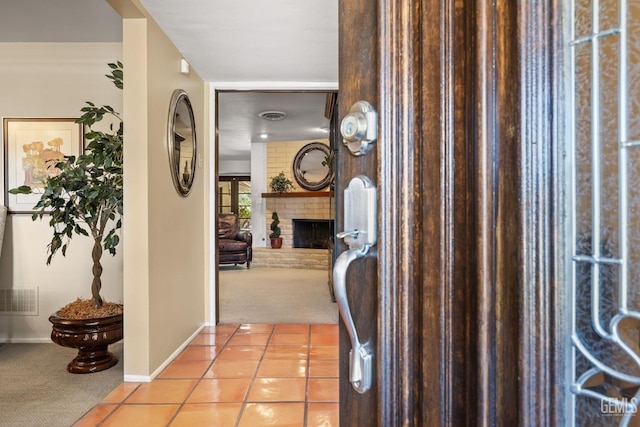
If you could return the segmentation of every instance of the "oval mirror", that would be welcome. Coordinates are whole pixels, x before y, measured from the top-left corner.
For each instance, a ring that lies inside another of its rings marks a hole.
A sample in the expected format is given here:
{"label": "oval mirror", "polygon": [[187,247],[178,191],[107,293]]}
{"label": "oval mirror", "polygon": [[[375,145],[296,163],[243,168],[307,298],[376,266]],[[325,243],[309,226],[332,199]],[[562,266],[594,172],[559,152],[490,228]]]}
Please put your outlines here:
{"label": "oval mirror", "polygon": [[184,90],[178,89],[173,94],[170,103],[168,120],[167,137],[170,171],[174,185],[179,194],[183,196],[187,196],[192,188],[196,165],[196,159],[197,151],[195,122],[192,107],[188,95]]}
{"label": "oval mirror", "polygon": [[331,182],[333,178],[333,171],[329,160],[330,154],[330,148],[325,144],[318,142],[312,142],[302,147],[295,156],[293,164],[293,170],[294,178],[301,188],[311,191],[318,191],[328,186]]}

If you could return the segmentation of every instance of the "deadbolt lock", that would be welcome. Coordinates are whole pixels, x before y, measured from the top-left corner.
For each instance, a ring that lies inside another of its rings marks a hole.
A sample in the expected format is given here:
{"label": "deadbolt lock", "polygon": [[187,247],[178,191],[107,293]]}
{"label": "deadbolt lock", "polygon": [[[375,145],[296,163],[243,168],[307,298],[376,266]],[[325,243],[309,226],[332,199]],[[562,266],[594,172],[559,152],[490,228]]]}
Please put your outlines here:
{"label": "deadbolt lock", "polygon": [[365,154],[371,149],[373,144],[377,138],[377,113],[373,107],[367,101],[358,101],[353,104],[348,113],[343,119],[340,126],[340,130],[343,137],[343,142],[355,156],[360,156]]}

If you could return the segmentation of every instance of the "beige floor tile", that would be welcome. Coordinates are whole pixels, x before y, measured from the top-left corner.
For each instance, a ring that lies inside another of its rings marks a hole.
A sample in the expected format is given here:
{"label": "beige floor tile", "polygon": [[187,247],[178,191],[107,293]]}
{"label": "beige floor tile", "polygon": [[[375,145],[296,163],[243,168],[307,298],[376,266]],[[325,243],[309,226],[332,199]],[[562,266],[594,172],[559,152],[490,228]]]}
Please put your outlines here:
{"label": "beige floor tile", "polygon": [[124,401],[132,392],[136,390],[141,383],[127,382],[122,383],[108,394],[102,401],[102,403],[119,403]]}
{"label": "beige floor tile", "polygon": [[250,333],[272,333],[276,325],[272,324],[243,324],[239,326],[235,334]]}
{"label": "beige floor tile", "polygon": [[304,402],[305,398],[306,378],[256,378],[253,382],[246,401],[253,402],[284,402],[297,401]]}
{"label": "beige floor tile", "polygon": [[304,426],[304,403],[247,403],[243,411],[238,427],[276,426]]}
{"label": "beige floor tile", "polygon": [[203,376],[211,364],[211,361],[207,360],[187,360],[185,361],[172,361],[158,376],[158,378],[162,379],[177,378],[199,378]]}
{"label": "beige floor tile", "polygon": [[100,427],[138,427],[142,426],[149,427],[165,427],[177,411],[180,405],[161,405],[155,404],[153,405],[123,405],[116,409],[104,422]]}
{"label": "beige floor tile", "polygon": [[289,359],[283,360],[263,360],[260,365],[257,372],[256,377],[306,377],[307,373],[307,360]]}
{"label": "beige floor tile", "polygon": [[115,389],[98,405],[77,421],[74,427],[96,426],[168,426],[212,426],[257,427],[262,425],[279,426],[304,426],[306,404],[306,427],[337,427],[339,420],[339,390],[338,325],[278,324],[245,324],[240,325],[223,325],[205,328],[158,377],[150,383],[123,383]]}
{"label": "beige floor tile", "polygon": [[293,333],[296,334],[308,334],[310,329],[310,324],[277,324],[275,327],[274,334],[282,334],[280,333],[289,334]]}
{"label": "beige floor tile", "polygon": [[216,346],[198,345],[189,345],[176,357],[175,361],[200,360],[206,360],[211,361],[217,356],[220,351],[220,347]]}
{"label": "beige floor tile", "polygon": [[312,333],[310,337],[310,344],[313,346],[339,346],[339,338],[337,334],[326,334]]}
{"label": "beige floor tile", "polygon": [[125,402],[129,404],[134,403],[182,403],[195,386],[197,380],[193,379],[157,379],[149,383],[141,384],[139,388],[135,390]]}
{"label": "beige floor tile", "polygon": [[306,427],[339,427],[339,403],[308,403],[307,410],[307,422]]}
{"label": "beige floor tile", "polygon": [[192,403],[232,402],[242,402],[245,398],[252,380],[248,378],[235,379],[227,378],[225,379],[204,379],[199,382],[186,401]]}
{"label": "beige floor tile", "polygon": [[242,405],[241,403],[200,403],[198,404],[186,404],[182,407],[172,423],[170,427],[196,427],[201,426],[206,427],[212,426],[219,427],[235,427]]}
{"label": "beige floor tile", "polygon": [[280,334],[274,334],[269,343],[270,346],[275,345],[309,345],[309,334],[286,334],[282,333]]}
{"label": "beige floor tile", "polygon": [[204,327],[201,332],[202,333],[212,333],[227,334],[231,334],[235,332],[238,328],[239,325],[235,324],[226,324],[222,325],[210,326]]}
{"label": "beige floor tile", "polygon": [[233,346],[227,345],[219,354],[217,360],[260,360],[263,356],[265,350],[265,346]]}
{"label": "beige floor tile", "polygon": [[259,362],[258,360],[216,360],[204,376],[206,378],[250,378],[255,376]]}
{"label": "beige floor tile", "polygon": [[227,343],[231,336],[232,335],[224,333],[222,334],[211,334],[201,333],[195,337],[189,344],[191,345],[220,346],[222,346]]}
{"label": "beige floor tile", "polygon": [[309,377],[333,377],[337,378],[339,374],[339,359],[309,359]]}
{"label": "beige floor tile", "polygon": [[235,346],[266,345],[270,337],[270,333],[237,333],[229,340],[228,345]]}
{"label": "beige floor tile", "polygon": [[306,346],[268,346],[265,352],[264,357],[265,360],[274,359],[278,360],[285,359],[294,359],[305,360],[308,358],[309,348]]}
{"label": "beige floor tile", "polygon": [[309,402],[338,402],[339,398],[339,384],[338,379],[316,378],[310,378],[308,381],[308,390],[307,397]]}
{"label": "beige floor tile", "polygon": [[338,346],[315,346],[310,346],[309,355],[310,359],[339,359]]}
{"label": "beige floor tile", "polygon": [[91,409],[91,410],[77,421],[72,427],[95,427],[117,408],[117,404],[100,404]]}
{"label": "beige floor tile", "polygon": [[311,325],[311,333],[314,334],[335,334],[337,337],[339,332],[338,324],[313,324],[315,325]]}

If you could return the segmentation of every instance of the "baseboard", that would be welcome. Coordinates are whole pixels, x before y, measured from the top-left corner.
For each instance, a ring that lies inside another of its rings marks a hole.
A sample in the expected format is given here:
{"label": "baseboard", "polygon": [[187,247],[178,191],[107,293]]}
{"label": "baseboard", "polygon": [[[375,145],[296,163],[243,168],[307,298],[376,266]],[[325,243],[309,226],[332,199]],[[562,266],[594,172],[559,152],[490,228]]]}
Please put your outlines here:
{"label": "baseboard", "polygon": [[180,354],[199,333],[203,330],[206,325],[204,323],[188,338],[149,376],[139,375],[134,375],[124,374],[124,382],[151,382]]}

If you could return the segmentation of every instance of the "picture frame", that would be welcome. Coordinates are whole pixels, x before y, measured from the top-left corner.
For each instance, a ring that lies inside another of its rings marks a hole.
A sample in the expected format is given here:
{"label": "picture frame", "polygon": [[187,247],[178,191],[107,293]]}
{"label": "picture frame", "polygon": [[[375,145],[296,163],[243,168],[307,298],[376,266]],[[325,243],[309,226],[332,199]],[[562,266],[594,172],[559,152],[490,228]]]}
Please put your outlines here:
{"label": "picture frame", "polygon": [[48,176],[55,176],[56,172],[53,168],[47,168],[47,162],[55,161],[63,156],[78,156],[83,153],[84,141],[82,124],[76,123],[76,118],[3,118],[4,164],[4,202],[9,214],[34,213],[34,207],[40,199],[40,194],[10,194],[9,190],[25,184],[34,188],[42,187],[41,182]]}

